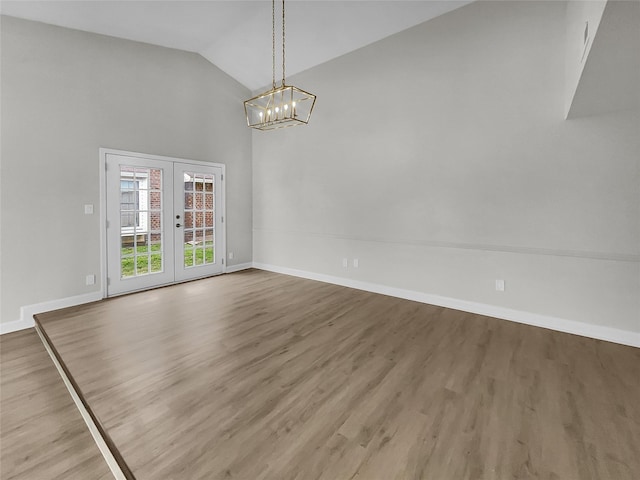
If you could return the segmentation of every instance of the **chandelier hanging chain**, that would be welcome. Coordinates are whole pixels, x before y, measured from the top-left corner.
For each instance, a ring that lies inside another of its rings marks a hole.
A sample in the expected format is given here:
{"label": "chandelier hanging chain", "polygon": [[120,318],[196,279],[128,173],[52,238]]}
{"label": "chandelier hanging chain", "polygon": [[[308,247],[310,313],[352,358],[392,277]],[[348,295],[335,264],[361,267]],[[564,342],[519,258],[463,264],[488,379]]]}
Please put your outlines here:
{"label": "chandelier hanging chain", "polygon": [[285,85],[285,0],[282,0],[282,87],[286,86]]}
{"label": "chandelier hanging chain", "polygon": [[275,0],[272,0],[272,86],[274,90],[276,87],[276,65],[275,42]]}

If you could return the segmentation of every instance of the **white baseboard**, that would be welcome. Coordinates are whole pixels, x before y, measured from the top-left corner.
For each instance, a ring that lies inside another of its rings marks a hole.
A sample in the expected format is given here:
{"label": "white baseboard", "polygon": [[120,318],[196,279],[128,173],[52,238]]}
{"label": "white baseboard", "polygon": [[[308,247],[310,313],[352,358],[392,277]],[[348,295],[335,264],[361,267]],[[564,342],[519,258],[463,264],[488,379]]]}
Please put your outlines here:
{"label": "white baseboard", "polygon": [[249,269],[253,267],[253,263],[251,262],[247,262],[249,263],[244,263],[240,264],[227,266],[226,269],[225,273],[231,273],[243,270]]}
{"label": "white baseboard", "polygon": [[16,331],[31,328],[35,326],[34,315],[39,313],[56,310],[82,304],[100,300],[103,298],[101,292],[93,292],[86,294],[70,297],[43,302],[36,304],[24,306],[20,308],[20,319],[16,321],[0,323],[0,334],[10,333]]}
{"label": "white baseboard", "polygon": [[[349,279],[345,278],[255,262],[235,265],[227,267],[227,273],[253,268],[284,274],[396,297],[497,318],[582,336],[640,348],[640,332],[623,330],[507,308],[435,295]],[[35,325],[32,315],[100,300],[102,296],[101,291],[22,307],[20,320],[0,323],[0,334],[31,328]]]}
{"label": "white baseboard", "polygon": [[9,333],[34,327],[35,323],[32,317],[30,320],[17,320],[8,322],[4,322],[0,323],[0,335]]}
{"label": "white baseboard", "polygon": [[435,295],[339,277],[255,262],[252,267],[259,269],[323,282],[415,301],[419,302],[492,317],[577,335],[640,348],[640,332],[630,331],[601,326],[507,308]]}
{"label": "white baseboard", "polygon": [[[30,328],[35,327],[35,322],[33,318],[35,314],[59,309],[91,302],[101,300],[103,297],[101,292],[92,292],[92,293],[44,302],[36,304],[24,306],[20,309],[21,314],[19,320],[7,322],[0,322],[0,335]],[[250,262],[229,266],[227,266],[225,273],[231,273],[252,268],[253,264]]]}

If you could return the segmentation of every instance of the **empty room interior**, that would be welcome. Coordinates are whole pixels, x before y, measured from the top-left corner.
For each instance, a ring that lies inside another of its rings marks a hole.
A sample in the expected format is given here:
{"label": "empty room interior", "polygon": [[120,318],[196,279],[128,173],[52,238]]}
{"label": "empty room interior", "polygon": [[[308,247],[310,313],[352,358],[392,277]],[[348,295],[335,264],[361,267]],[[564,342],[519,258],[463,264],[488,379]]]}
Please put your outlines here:
{"label": "empty room interior", "polygon": [[640,0],[549,1],[355,1],[56,1],[1,1],[0,30],[0,479],[5,480],[93,479],[386,480],[637,480],[640,476]]}

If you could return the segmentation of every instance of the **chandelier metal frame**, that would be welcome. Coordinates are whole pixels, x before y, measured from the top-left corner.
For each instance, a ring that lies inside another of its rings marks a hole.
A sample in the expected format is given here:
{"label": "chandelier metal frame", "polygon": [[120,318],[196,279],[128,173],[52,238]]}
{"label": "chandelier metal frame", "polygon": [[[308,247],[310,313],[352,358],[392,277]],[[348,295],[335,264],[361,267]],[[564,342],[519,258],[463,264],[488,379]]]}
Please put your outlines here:
{"label": "chandelier metal frame", "polygon": [[308,124],[316,100],[316,96],[295,86],[286,85],[285,72],[285,0],[282,0],[282,79],[280,87],[276,85],[276,35],[275,12],[275,0],[272,0],[272,88],[244,102],[245,113],[248,126],[259,130],[272,130],[292,126]]}

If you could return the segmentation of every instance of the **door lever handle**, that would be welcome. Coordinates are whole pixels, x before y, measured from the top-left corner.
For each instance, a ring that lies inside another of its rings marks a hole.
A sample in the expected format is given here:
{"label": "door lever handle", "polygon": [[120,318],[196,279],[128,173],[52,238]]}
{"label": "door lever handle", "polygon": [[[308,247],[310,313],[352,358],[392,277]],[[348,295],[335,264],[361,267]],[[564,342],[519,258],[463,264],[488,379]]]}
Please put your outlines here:
{"label": "door lever handle", "polygon": [[176,223],[176,227],[178,228],[182,226],[180,223]]}

